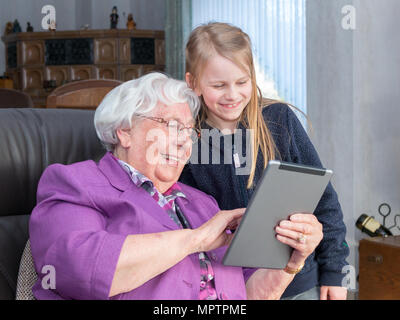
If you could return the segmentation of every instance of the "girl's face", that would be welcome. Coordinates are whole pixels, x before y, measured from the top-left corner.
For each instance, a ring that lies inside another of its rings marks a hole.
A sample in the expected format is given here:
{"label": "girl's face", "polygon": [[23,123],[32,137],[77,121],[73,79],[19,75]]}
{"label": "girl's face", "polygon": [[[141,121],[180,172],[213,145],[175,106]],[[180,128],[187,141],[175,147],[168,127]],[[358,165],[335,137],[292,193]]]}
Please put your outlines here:
{"label": "girl's face", "polygon": [[[208,109],[208,122],[213,126],[221,130],[226,129],[234,130],[243,111],[251,99],[252,85],[250,75],[244,71],[238,66],[231,61],[221,56],[216,54],[207,61],[200,77],[194,90],[198,96],[202,96]],[[185,78],[189,84],[191,75],[188,73]]]}

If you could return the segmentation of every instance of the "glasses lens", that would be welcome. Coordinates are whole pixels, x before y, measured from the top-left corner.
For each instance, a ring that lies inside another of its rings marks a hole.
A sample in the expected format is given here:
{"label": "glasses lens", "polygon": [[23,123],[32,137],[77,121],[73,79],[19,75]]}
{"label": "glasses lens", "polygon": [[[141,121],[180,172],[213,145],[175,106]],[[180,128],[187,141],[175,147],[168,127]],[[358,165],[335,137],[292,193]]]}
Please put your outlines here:
{"label": "glasses lens", "polygon": [[180,130],[181,127],[176,120],[171,120],[166,123],[166,124],[168,128],[170,128]]}

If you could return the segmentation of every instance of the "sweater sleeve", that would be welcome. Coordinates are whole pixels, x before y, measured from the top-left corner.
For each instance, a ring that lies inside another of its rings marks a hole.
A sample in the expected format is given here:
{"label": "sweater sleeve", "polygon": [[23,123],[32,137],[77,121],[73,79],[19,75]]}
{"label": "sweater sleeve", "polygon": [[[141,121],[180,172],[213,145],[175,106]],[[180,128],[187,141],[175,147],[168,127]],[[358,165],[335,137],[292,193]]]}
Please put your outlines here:
{"label": "sweater sleeve", "polygon": [[[79,179],[79,173],[67,166],[53,165],[46,169],[40,180],[37,193],[38,203],[31,215],[29,227],[32,252],[36,270],[40,278],[44,275],[40,272],[44,266],[52,266],[55,271],[55,287],[53,291],[64,299],[107,299],[122,246],[126,236],[108,233],[105,228],[105,219],[102,213],[96,208]],[[41,287],[37,290],[46,290]]]}
{"label": "sweater sleeve", "polygon": [[[315,251],[315,256],[319,266],[319,277],[320,285],[331,286],[341,286],[342,280],[345,274],[342,273],[343,267],[348,264],[345,260],[349,253],[349,249],[345,239],[346,229],[343,219],[342,210],[336,193],[331,183],[329,183],[314,213],[323,227],[323,239]],[[317,152],[300,122],[294,112],[287,106],[287,125],[289,137],[289,151],[286,161],[323,168],[323,167]]]}

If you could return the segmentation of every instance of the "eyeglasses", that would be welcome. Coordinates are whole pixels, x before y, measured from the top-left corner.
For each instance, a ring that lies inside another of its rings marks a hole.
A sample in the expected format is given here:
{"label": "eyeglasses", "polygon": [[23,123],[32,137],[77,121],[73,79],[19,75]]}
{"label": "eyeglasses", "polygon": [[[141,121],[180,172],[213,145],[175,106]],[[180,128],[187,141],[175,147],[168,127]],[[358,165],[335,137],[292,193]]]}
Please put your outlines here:
{"label": "eyeglasses", "polygon": [[197,141],[200,137],[200,131],[197,129],[191,126],[186,126],[176,120],[166,120],[162,118],[143,116],[145,115],[134,115],[137,117],[155,121],[164,125],[169,129],[176,130],[179,136],[182,133],[190,137],[193,143],[197,142]]}

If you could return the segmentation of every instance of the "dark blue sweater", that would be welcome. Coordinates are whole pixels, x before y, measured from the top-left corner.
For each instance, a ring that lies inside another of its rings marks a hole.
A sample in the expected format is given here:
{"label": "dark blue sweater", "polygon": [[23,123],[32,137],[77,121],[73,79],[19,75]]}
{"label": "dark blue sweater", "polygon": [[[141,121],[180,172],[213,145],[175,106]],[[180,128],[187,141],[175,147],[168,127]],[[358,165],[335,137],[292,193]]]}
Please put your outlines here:
{"label": "dark blue sweater", "polygon": [[[222,210],[227,210],[246,207],[263,172],[264,160],[260,150],[258,154],[254,183],[251,189],[246,189],[250,170],[244,169],[250,167],[250,156],[246,163],[246,131],[240,123],[237,132],[233,135],[229,135],[214,139],[204,136],[194,145],[193,154],[190,161],[185,167],[179,180],[214,197]],[[301,293],[317,285],[334,286],[341,286],[343,277],[342,268],[347,264],[345,260],[349,253],[349,249],[345,239],[346,228],[343,222],[343,216],[336,192],[330,183],[324,193],[314,213],[323,226],[323,239],[315,251],[309,256],[303,269],[294,279],[281,297],[287,297]],[[276,144],[276,158],[283,161],[309,165],[322,168],[322,164],[316,151],[302,125],[292,110],[285,104],[277,103],[264,108],[263,113],[264,118]],[[236,169],[232,156],[232,148],[239,153],[241,168]],[[232,160],[224,162],[225,153],[229,150],[227,158]],[[203,129],[213,129],[204,122]]]}

